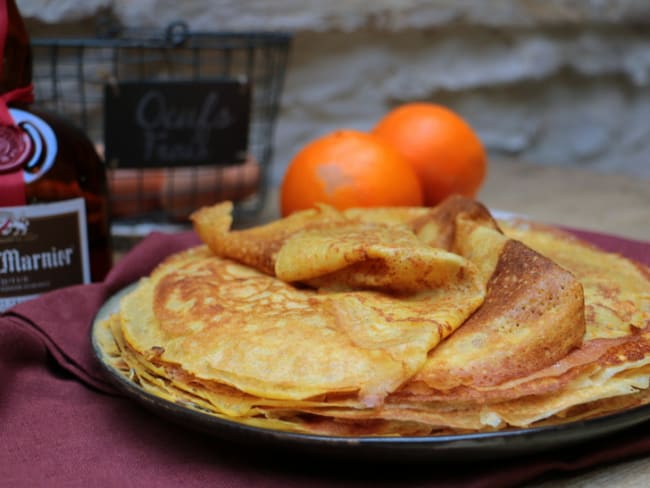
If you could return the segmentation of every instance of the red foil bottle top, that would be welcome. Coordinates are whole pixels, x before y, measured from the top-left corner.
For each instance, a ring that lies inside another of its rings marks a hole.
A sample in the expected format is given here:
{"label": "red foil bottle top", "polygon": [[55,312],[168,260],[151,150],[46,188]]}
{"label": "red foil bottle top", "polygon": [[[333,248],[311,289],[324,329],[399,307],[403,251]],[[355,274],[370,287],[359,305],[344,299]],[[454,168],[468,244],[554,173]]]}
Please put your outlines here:
{"label": "red foil bottle top", "polygon": [[[33,149],[33,143],[30,137],[21,127],[17,126],[9,111],[10,103],[28,104],[33,102],[33,88],[29,80],[25,79],[26,86],[9,86],[9,90],[0,95],[0,206],[13,206],[24,205],[26,201],[25,183],[23,176],[23,165],[28,161]],[[11,71],[15,65],[21,66],[30,60],[21,59],[10,59],[16,52],[5,53],[5,48],[11,40],[20,43],[28,43],[28,38],[18,11],[13,1],[0,0],[0,53],[2,60],[0,67],[0,79],[4,80],[13,73],[2,73],[2,69]],[[23,50],[24,54],[28,54],[29,50]],[[13,35],[16,39],[9,39]]]}

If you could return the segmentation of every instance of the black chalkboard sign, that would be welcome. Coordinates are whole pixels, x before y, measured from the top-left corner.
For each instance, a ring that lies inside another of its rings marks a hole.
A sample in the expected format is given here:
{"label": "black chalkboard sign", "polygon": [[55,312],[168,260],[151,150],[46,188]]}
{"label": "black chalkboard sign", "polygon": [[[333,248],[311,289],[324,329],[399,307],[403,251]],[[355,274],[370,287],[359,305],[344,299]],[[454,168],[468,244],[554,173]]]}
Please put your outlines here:
{"label": "black chalkboard sign", "polygon": [[227,79],[204,81],[138,81],[107,84],[104,89],[104,137],[106,161],[111,167],[132,168],[215,165],[229,165],[241,163],[246,159],[251,101],[250,84],[244,81]]}

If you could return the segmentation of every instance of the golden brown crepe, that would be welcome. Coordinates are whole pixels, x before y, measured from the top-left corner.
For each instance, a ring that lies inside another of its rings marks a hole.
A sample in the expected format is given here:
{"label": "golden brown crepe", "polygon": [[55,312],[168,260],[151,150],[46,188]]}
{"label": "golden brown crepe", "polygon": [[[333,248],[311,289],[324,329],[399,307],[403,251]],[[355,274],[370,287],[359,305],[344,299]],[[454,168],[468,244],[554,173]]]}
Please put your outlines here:
{"label": "golden brown crepe", "polygon": [[[482,303],[485,290],[474,265],[460,255],[426,245],[407,227],[352,221],[328,208],[308,212],[309,222],[292,235],[288,230],[300,216],[289,218],[286,229],[277,224],[251,231],[214,233],[209,245],[223,256],[195,250],[176,256],[163,264],[122,303],[122,326],[127,344],[141,354],[160,347],[159,361],[180,364],[192,375],[233,386],[242,391],[267,398],[299,400],[325,394],[354,394],[362,405],[374,406],[421,368],[429,351],[458,327]],[[201,211],[195,219],[208,218],[208,222],[218,222],[223,206]],[[262,257],[255,246],[264,251],[278,249]],[[259,270],[249,266],[258,262]]]}
{"label": "golden brown crepe", "polygon": [[497,224],[485,208],[472,200],[454,196],[435,208],[353,209],[341,212],[326,206],[301,212],[260,227],[233,231],[230,202],[199,210],[193,216],[195,228],[205,244],[168,258],[122,300],[119,312],[104,323],[102,341],[117,366],[147,390],[176,403],[250,425],[299,432],[338,435],[421,435],[488,430],[570,421],[647,403],[650,372],[650,273],[647,268],[599,250],[551,228],[512,222]]}

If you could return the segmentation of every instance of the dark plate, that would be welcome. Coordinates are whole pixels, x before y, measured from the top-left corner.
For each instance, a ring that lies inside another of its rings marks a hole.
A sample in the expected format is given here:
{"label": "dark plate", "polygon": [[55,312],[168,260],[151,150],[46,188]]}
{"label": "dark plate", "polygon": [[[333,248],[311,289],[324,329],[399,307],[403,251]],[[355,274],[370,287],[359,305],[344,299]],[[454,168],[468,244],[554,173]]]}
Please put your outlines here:
{"label": "dark plate", "polygon": [[[253,427],[222,419],[169,401],[151,394],[126,377],[110,364],[97,338],[99,323],[117,308],[119,299],[135,285],[131,285],[110,298],[98,312],[91,331],[93,351],[111,381],[128,396],[156,414],[194,430],[257,448],[287,449],[302,454],[377,461],[415,461],[438,462],[477,460],[493,460],[533,454],[552,449],[556,450],[570,448],[650,421],[650,404],[591,419],[551,426],[493,432],[456,435],[415,437],[338,437],[300,434]],[[648,425],[640,427],[646,431]]]}

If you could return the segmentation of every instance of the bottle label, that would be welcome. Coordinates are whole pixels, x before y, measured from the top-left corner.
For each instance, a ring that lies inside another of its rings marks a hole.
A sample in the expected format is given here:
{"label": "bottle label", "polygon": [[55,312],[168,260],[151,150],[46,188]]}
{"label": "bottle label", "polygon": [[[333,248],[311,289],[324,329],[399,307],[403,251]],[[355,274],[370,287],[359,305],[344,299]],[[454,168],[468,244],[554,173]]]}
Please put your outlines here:
{"label": "bottle label", "polygon": [[52,203],[0,208],[0,311],[45,292],[66,286],[90,282],[91,278],[86,223],[86,212],[83,197]]}

